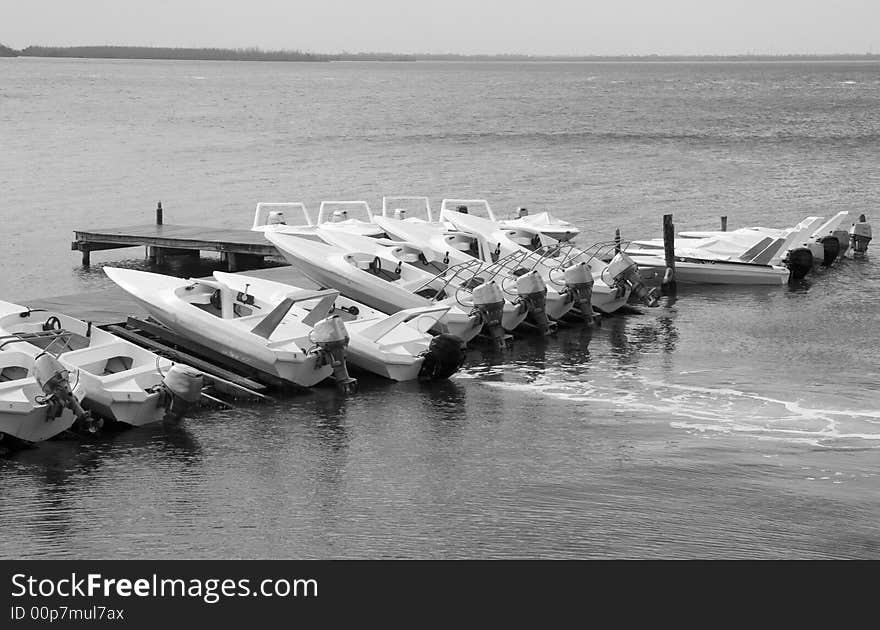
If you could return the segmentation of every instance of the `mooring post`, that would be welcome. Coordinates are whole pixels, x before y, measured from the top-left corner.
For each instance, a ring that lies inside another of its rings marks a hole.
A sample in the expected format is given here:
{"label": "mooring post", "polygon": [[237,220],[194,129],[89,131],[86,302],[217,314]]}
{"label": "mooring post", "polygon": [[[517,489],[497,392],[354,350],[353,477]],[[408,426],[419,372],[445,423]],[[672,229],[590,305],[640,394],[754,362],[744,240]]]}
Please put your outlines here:
{"label": "mooring post", "polygon": [[727,221],[728,217],[726,216],[721,216],[721,231],[726,232],[727,230]]}
{"label": "mooring post", "polygon": [[88,245],[83,244],[81,247],[82,257],[82,266],[86,267],[90,266],[90,249]]}
{"label": "mooring post", "polygon": [[621,242],[620,229],[616,227],[614,240],[615,246],[615,253],[621,253]]}
{"label": "mooring post", "polygon": [[226,254],[227,272],[234,272],[238,271],[238,265],[237,254],[234,252],[227,252]]}
{"label": "mooring post", "polygon": [[674,238],[675,234],[672,214],[667,214],[663,216],[663,239],[666,269],[662,283],[663,287],[673,291],[675,290],[675,253]]}
{"label": "mooring post", "polygon": [[156,213],[156,225],[163,225],[163,210],[162,205],[160,200],[157,204]]}

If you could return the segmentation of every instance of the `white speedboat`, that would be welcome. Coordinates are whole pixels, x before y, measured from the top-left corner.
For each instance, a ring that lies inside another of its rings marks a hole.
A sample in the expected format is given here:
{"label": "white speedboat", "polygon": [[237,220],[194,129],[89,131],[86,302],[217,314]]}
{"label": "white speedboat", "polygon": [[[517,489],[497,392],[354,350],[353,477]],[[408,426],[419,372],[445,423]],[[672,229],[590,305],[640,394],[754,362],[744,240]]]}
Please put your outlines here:
{"label": "white speedboat", "polygon": [[[768,237],[760,242],[758,252],[750,251],[739,257],[717,255],[705,250],[676,248],[675,267],[675,282],[689,284],[783,285],[789,281],[790,271],[787,267],[768,263],[782,247],[785,239],[772,239]],[[652,278],[662,278],[666,271],[666,261],[662,249],[630,247],[627,252],[636,262],[643,274],[650,273]]]}
{"label": "white speedboat", "polygon": [[[482,294],[485,289],[478,289],[479,285],[493,281],[500,283],[503,278],[485,269],[486,265],[459,251],[446,251],[442,253],[421,242],[392,241],[385,239],[371,239],[351,234],[318,230],[318,236],[327,243],[347,251],[359,251],[379,257],[388,255],[407,266],[412,266],[436,278],[436,282],[442,282],[446,293],[454,292],[460,303],[472,304],[479,309]],[[528,306],[516,293],[503,300],[500,327],[511,332],[525,319],[529,312]],[[375,217],[376,224],[384,228],[387,223],[404,224],[413,228],[433,230],[435,226],[421,222],[409,222]],[[503,333],[495,332],[495,338],[503,337]],[[484,316],[484,330],[489,319]]]}
{"label": "white speedboat", "polygon": [[104,271],[114,282],[135,298],[152,317],[172,330],[237,361],[247,364],[258,371],[262,379],[273,385],[277,379],[303,387],[310,387],[332,376],[344,391],[354,391],[357,383],[347,375],[345,360],[346,333],[344,324],[335,316],[325,317],[320,313],[301,319],[286,317],[293,304],[304,299],[335,298],[337,291],[315,291],[293,292],[278,303],[267,303],[215,279],[185,279],[135,270],[105,267]]}
{"label": "white speedboat", "polygon": [[[318,227],[349,232],[366,236],[382,236],[382,230],[372,223],[373,212],[366,201],[322,201],[320,205],[317,220],[313,221],[305,204],[301,202],[259,202],[256,207],[252,231],[271,232],[309,236],[313,236]],[[291,215],[300,215],[302,219],[291,219]]]}
{"label": "white speedboat", "polygon": [[[715,231],[705,232],[681,232],[675,242],[676,266],[676,280],[685,283],[716,284],[754,284],[773,285],[786,284],[790,278],[801,278],[812,269],[814,262],[823,258],[826,246],[811,236],[821,230],[822,217],[808,217],[793,228],[778,230],[744,228],[728,232]],[[639,264],[643,270],[662,276],[666,270],[663,239],[635,240],[627,251]]]}
{"label": "white speedboat", "polygon": [[[510,307],[505,306],[505,313],[510,312],[511,317],[502,324],[506,330],[512,330],[523,320],[522,305],[530,309],[533,321],[544,333],[549,330],[541,313],[554,320],[560,319],[574,307],[582,296],[570,286],[554,286],[545,282],[542,276],[540,282],[528,276],[528,272],[535,272],[535,261],[531,255],[515,252],[507,256],[493,258],[489,252],[484,251],[485,243],[478,237],[469,233],[458,231],[449,232],[442,225],[422,222],[402,221],[385,217],[375,217],[374,221],[384,229],[386,234],[401,241],[396,244],[403,256],[408,249],[421,248],[418,256],[412,258],[412,264],[434,265],[441,269],[446,265],[450,266],[450,276],[461,270],[468,269],[470,274],[461,274],[461,280],[474,286],[476,277],[481,282],[494,281],[500,285]],[[472,263],[485,260],[495,260],[478,265]],[[542,299],[533,293],[537,292],[544,292]],[[590,298],[584,297],[587,304]]]}
{"label": "white speedboat", "polygon": [[[349,335],[348,361],[357,367],[396,381],[406,381],[421,378],[447,378],[461,367],[463,356],[460,343],[444,343],[427,332],[448,312],[449,306],[439,305],[402,310],[390,316],[342,295],[335,295],[332,300],[319,297],[297,301],[287,314],[287,318],[325,317],[336,314],[342,320]],[[252,295],[263,304],[278,304],[291,294],[304,294],[308,289],[244,275],[214,272],[214,277],[221,283],[242,295]],[[443,348],[451,348],[451,356],[444,355]]]}
{"label": "white speedboat", "polygon": [[201,395],[202,375],[179,365],[88,323],[61,313],[42,310],[32,310],[16,304],[0,301],[0,337],[20,339],[14,348],[37,359],[49,354],[82,385],[84,396],[82,406],[93,414],[108,420],[139,426],[165,419],[179,419]]}
{"label": "white speedboat", "polygon": [[455,293],[448,295],[445,290],[445,283],[434,275],[407,265],[387,252],[374,252],[372,246],[361,251],[344,249],[294,235],[267,232],[266,237],[293,266],[299,269],[311,280],[320,286],[336,289],[344,295],[385,313],[392,313],[411,308],[441,305],[449,307],[449,311],[439,320],[436,332],[454,334],[466,343],[479,333],[483,325],[481,315],[464,299],[460,303]]}
{"label": "white speedboat", "polygon": [[545,237],[558,241],[569,241],[578,235],[579,229],[571,223],[555,217],[546,211],[534,214],[529,214],[527,209],[522,207],[517,209],[517,216],[508,219],[498,218],[486,199],[442,199],[439,217],[439,221],[449,221],[450,215],[466,213],[482,217],[500,226],[514,229],[523,228],[534,231]]}
{"label": "white speedboat", "polygon": [[69,429],[79,419],[87,423],[89,419],[81,406],[85,391],[78,378],[62,367],[53,364],[49,354],[36,363],[34,354],[14,349],[24,342],[14,335],[0,339],[0,452],[14,449],[11,438],[30,444],[44,441]]}
{"label": "white speedboat", "polygon": [[[805,256],[796,252],[806,250],[810,252],[813,265],[830,265],[845,254],[849,246],[849,237],[845,225],[849,219],[849,211],[843,211],[826,220],[815,216],[808,217],[792,228],[780,229],[760,227],[747,227],[727,232],[715,231],[688,231],[677,234],[684,239],[697,239],[696,243],[686,245],[692,247],[701,247],[719,254],[737,255],[752,247],[762,239],[766,237],[786,239],[786,243],[778,257],[780,261],[788,258],[790,262],[798,262],[802,268],[806,265]],[[807,270],[790,264],[794,277],[801,277]]]}
{"label": "white speedboat", "polygon": [[591,303],[594,308],[606,313],[612,313],[627,303],[631,293],[635,292],[648,305],[656,304],[656,297],[643,286],[636,264],[623,253],[617,253],[608,264],[600,258],[601,249],[581,250],[566,242],[548,241],[534,230],[527,228],[503,228],[486,219],[466,213],[449,212],[445,217],[459,231],[475,235],[482,239],[481,254],[492,262],[514,253],[526,257],[523,262],[530,261],[548,284],[563,285],[562,279],[566,268],[582,263],[589,265],[593,280]]}

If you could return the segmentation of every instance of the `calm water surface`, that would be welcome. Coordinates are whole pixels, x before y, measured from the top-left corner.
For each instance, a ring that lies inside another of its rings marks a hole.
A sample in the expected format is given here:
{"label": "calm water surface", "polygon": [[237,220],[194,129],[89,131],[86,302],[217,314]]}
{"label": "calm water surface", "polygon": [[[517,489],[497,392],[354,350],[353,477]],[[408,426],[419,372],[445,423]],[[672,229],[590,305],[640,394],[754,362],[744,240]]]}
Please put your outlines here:
{"label": "calm water surface", "polygon": [[[880,557],[880,391],[880,256],[848,261],[792,287],[683,289],[654,309],[607,319],[593,332],[570,326],[548,341],[523,337],[506,356],[478,347],[469,353],[467,368],[446,384],[393,384],[362,375],[359,395],[344,399],[330,387],[224,412],[204,410],[177,429],[143,428],[88,441],[56,441],[0,461],[0,558],[335,558]],[[880,186],[880,63],[442,63],[328,64],[2,59],[0,63],[0,199],[5,238],[0,253],[0,298],[17,301],[107,288],[104,262],[146,268],[137,249],[93,253],[91,270],[68,248],[74,229],[149,222],[157,199],[166,207],[166,222],[248,227],[257,201],[379,200],[384,193],[488,198],[503,216],[519,205],[550,210],[583,226],[582,242],[607,239],[616,227],[631,238],[657,235],[662,213],[673,212],[678,229],[709,229],[725,214],[732,225],[789,226],[804,217],[853,210],[874,217]],[[178,273],[207,273],[218,264],[210,259]]]}

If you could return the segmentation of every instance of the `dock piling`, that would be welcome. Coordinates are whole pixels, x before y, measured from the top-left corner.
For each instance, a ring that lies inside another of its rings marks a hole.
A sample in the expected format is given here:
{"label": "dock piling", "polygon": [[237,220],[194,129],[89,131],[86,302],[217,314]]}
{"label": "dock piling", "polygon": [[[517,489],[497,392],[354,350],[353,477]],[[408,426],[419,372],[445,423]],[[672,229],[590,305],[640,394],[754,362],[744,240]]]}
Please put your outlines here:
{"label": "dock piling", "polygon": [[728,217],[726,216],[721,216],[721,231],[726,232],[727,230],[727,221]]}
{"label": "dock piling", "polygon": [[82,258],[82,267],[90,267],[90,254],[91,250],[88,246],[84,246],[81,248]]}
{"label": "dock piling", "polygon": [[156,225],[163,225],[163,210],[162,205],[160,200],[157,204],[156,213]]}
{"label": "dock piling", "polygon": [[663,215],[663,236],[664,250],[666,269],[663,280],[662,285],[665,289],[674,292],[676,287],[675,280],[675,248],[674,243],[675,231],[672,214]]}
{"label": "dock piling", "polygon": [[614,243],[615,249],[615,253],[621,253],[621,242],[620,229],[616,227],[615,232]]}

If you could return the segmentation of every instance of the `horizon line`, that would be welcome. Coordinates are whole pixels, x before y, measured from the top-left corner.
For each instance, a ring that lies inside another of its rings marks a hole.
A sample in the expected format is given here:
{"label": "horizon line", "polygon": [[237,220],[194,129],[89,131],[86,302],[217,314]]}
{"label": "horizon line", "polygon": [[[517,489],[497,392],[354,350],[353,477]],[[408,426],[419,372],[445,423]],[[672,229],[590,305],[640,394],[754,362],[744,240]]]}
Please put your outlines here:
{"label": "horizon line", "polygon": [[751,58],[780,59],[796,57],[807,58],[872,58],[880,55],[871,51],[866,52],[806,53],[802,52],[772,53],[749,52],[741,53],[627,53],[605,54],[543,53],[502,52],[487,53],[427,52],[342,51],[329,53],[287,49],[266,49],[259,47],[239,47],[235,48],[211,46],[200,47],[182,46],[149,46],[109,44],[68,46],[32,45],[19,49],[6,46],[0,42],[0,51],[5,50],[18,56],[42,56],[27,53],[52,52],[58,53],[79,51],[106,52],[142,51],[195,53],[199,52],[222,53],[252,57],[262,55],[273,58],[292,57],[332,60],[346,58],[376,57],[405,60],[410,59],[449,58],[472,59],[498,59],[509,58],[543,60],[638,59],[722,59]]}

